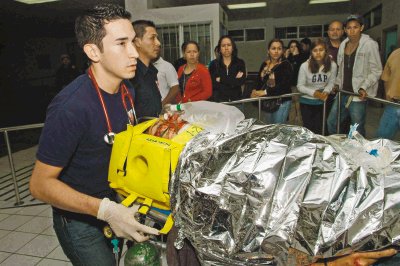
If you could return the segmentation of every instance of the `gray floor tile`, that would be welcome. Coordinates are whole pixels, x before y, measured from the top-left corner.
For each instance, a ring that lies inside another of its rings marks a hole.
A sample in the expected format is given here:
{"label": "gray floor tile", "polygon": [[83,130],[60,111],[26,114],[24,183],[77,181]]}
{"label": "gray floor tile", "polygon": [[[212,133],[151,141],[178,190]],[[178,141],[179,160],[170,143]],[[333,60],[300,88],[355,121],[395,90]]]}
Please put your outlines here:
{"label": "gray floor tile", "polygon": [[45,258],[36,265],[37,266],[72,266],[72,263],[65,261],[55,260],[51,259],[47,259]]}
{"label": "gray floor tile", "polygon": [[56,235],[56,234],[53,228],[53,225],[50,226],[43,230],[40,234],[45,235],[57,236]]}
{"label": "gray floor tile", "polygon": [[38,214],[38,216],[49,217],[53,217],[52,214],[52,209],[50,205],[47,205],[47,208],[42,211],[42,212]]}
{"label": "gray floor tile", "polygon": [[[0,200],[0,208],[9,207],[10,205],[10,203],[8,201]],[[0,157],[0,161],[1,161],[3,157]]]}
{"label": "gray floor tile", "polygon": [[[35,157],[35,155],[37,150],[37,146],[16,152],[13,152],[12,157],[13,155],[14,167],[17,170],[24,167],[29,166],[31,166],[33,162],[35,162],[36,155]],[[8,174],[11,172],[9,164],[8,158],[9,157],[5,156],[1,158],[5,158],[2,160],[0,160],[0,173],[1,175]]]}
{"label": "gray floor tile", "polygon": [[31,220],[19,227],[14,230],[19,231],[33,233],[40,233],[51,225],[52,225],[52,218],[46,217],[31,217]]}
{"label": "gray floor tile", "polygon": [[0,213],[0,221],[1,221],[10,216],[9,214]]}
{"label": "gray floor tile", "polygon": [[6,230],[0,230],[0,240],[2,238],[11,232],[12,231]]}
{"label": "gray floor tile", "polygon": [[59,243],[56,237],[52,236],[49,236],[39,235],[36,237],[16,252],[16,253],[26,255],[45,257],[51,253],[59,244]]}
{"label": "gray floor tile", "polygon": [[10,215],[10,216],[0,222],[0,229],[7,230],[14,230],[19,227],[26,223],[33,218],[31,217],[33,216],[14,215]]}
{"label": "gray floor tile", "polygon": [[0,263],[10,256],[12,255],[12,253],[2,252],[0,252]]}
{"label": "gray floor tile", "polygon": [[37,205],[35,206],[23,207],[15,214],[24,215],[31,215],[36,216],[42,212],[50,206],[46,205]]}
{"label": "gray floor tile", "polygon": [[69,260],[64,253],[61,247],[59,246],[53,250],[46,258],[62,260],[66,261],[70,261]]}
{"label": "gray floor tile", "polygon": [[36,257],[28,256],[16,254],[12,254],[14,255],[9,256],[6,260],[1,263],[1,266],[17,266],[15,265],[22,266],[33,266],[37,264],[41,259],[42,258]]}
{"label": "gray floor tile", "polygon": [[31,233],[19,232],[12,232],[7,235],[1,239],[0,244],[0,251],[11,252],[15,252],[26,244],[33,239],[36,235]]}
{"label": "gray floor tile", "polygon": [[12,207],[10,208],[0,209],[0,213],[7,214],[14,214],[21,210],[21,207]]}

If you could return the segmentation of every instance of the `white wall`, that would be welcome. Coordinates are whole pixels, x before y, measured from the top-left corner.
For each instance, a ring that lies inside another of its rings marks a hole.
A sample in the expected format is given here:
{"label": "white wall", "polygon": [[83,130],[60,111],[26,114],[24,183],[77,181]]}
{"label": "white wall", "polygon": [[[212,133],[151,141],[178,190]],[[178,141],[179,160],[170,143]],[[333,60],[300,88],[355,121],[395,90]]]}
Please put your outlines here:
{"label": "white wall", "polygon": [[[253,20],[229,21],[228,26],[229,30],[237,29],[265,27],[266,31],[265,36],[265,41],[237,42],[237,46],[239,51],[239,57],[245,60],[247,69],[250,72],[258,71],[261,64],[266,58],[267,50],[267,45],[270,40],[274,38],[274,28],[277,27],[311,25],[320,25],[327,24],[333,20],[345,20],[348,14],[338,14],[336,15],[322,15],[298,17],[272,18]],[[286,46],[290,40],[283,40]]]}
{"label": "white wall", "polygon": [[[212,27],[211,44],[212,50],[217,43],[220,36],[220,20],[222,23],[222,19],[220,16],[222,9],[219,4],[211,4],[187,6],[173,7],[165,8],[147,9],[147,0],[125,0],[125,6],[128,11],[132,13],[133,17],[133,20],[141,19],[152,20],[156,25],[185,23],[200,22],[210,22]],[[212,55],[214,51],[210,51]]]}

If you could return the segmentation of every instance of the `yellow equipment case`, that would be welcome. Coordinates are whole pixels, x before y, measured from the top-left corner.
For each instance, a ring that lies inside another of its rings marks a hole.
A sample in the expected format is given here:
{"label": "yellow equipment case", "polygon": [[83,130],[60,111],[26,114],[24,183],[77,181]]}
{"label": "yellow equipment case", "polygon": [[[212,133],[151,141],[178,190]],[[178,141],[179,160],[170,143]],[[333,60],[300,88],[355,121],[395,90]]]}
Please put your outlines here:
{"label": "yellow equipment case", "polygon": [[[125,198],[122,202],[123,205],[130,206],[134,203],[140,204],[139,214],[147,214],[152,207],[167,211],[171,210],[170,209],[169,180],[175,170],[180,154],[187,142],[200,132],[202,128],[196,126],[190,125],[176,136],[171,139],[162,138],[144,133],[147,129],[156,123],[159,119],[154,119],[139,124],[135,126],[128,125],[127,130],[120,133],[115,136],[110,162],[108,179],[110,183],[110,187],[117,191],[121,196]],[[164,226],[160,231],[161,234],[167,234],[173,225],[173,220],[171,214],[169,214]]]}

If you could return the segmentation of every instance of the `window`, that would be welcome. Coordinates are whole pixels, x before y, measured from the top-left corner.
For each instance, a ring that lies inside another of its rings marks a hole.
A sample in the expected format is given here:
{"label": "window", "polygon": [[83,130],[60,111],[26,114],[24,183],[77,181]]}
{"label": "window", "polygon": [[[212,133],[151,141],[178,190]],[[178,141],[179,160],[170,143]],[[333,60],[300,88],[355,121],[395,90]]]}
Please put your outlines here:
{"label": "window", "polygon": [[297,38],[297,33],[298,35],[297,31],[298,33],[297,27],[287,27],[287,38],[289,39],[293,38]]}
{"label": "window", "polygon": [[372,10],[373,18],[374,16],[374,21],[373,26],[380,25],[382,21],[382,5],[379,5],[378,7]]}
{"label": "window", "polygon": [[263,28],[255,28],[251,29],[229,30],[228,35],[233,38],[233,40],[238,42],[243,41],[261,41],[265,40],[265,29]]}
{"label": "window", "polygon": [[303,38],[308,37],[308,38],[315,37],[322,37],[323,35],[323,29],[322,25],[311,25],[309,26],[299,26],[299,38]]}
{"label": "window", "polygon": [[178,37],[179,29],[179,25],[164,25],[166,26],[161,26],[157,27],[157,30],[161,44],[161,54],[164,59],[172,63],[177,59],[180,57],[180,53],[179,36]]}
{"label": "window", "polygon": [[326,32],[328,25],[305,25],[303,26],[298,26],[280,27],[276,27],[275,30],[275,38],[284,39],[295,39],[309,37],[307,38],[317,37],[321,37],[326,36]]}
{"label": "window", "polygon": [[371,14],[370,12],[366,14],[363,19],[364,21],[364,29],[372,28],[371,27]]}
{"label": "window", "polygon": [[229,37],[230,35],[234,41],[244,41],[244,30],[229,30],[228,33]]}
{"label": "window", "polygon": [[[211,23],[201,23],[199,24],[184,24],[162,25],[157,27],[157,31],[160,39],[161,45],[161,54],[164,59],[172,63],[180,57],[180,42],[192,40],[198,42],[200,49],[200,56],[199,61],[204,64],[207,64],[211,59]],[[184,32],[182,36],[180,36],[180,32]]]}
{"label": "window", "polygon": [[245,31],[246,41],[254,41],[265,40],[265,32],[264,28],[260,28],[256,29],[246,29]]}
{"label": "window", "polygon": [[382,5],[379,5],[370,11],[363,15],[364,22],[364,29],[368,29],[381,24],[382,20]]}
{"label": "window", "polygon": [[275,28],[275,38],[283,39],[287,39],[286,34],[287,30],[286,29],[288,28],[279,27],[281,28]]}
{"label": "window", "polygon": [[278,27],[276,28],[275,29],[275,38],[284,39],[293,39],[297,38],[297,27]]}

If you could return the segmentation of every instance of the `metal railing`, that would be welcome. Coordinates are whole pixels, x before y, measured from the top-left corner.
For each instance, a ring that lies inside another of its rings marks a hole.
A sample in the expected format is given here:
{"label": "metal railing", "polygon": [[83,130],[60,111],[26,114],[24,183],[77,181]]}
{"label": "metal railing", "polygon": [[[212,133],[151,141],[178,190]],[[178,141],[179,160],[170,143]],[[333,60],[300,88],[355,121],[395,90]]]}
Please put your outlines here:
{"label": "metal railing", "polygon": [[[336,133],[338,133],[339,135],[340,129],[341,110],[342,104],[341,106],[342,97],[342,93],[347,95],[359,97],[359,94],[347,91],[341,90],[339,90],[338,93],[337,98],[338,96],[337,107],[337,116]],[[378,98],[368,96],[364,97],[368,100],[370,100],[384,104],[394,105],[395,106],[400,107],[400,104],[390,101]]]}
{"label": "metal railing", "polygon": [[[254,98],[242,99],[242,100],[227,102],[222,102],[222,103],[230,105],[238,104],[243,103],[253,102],[257,101],[258,103],[258,120],[261,120],[261,113],[262,109],[261,106],[261,102],[264,100],[274,99],[281,98],[286,98],[295,96],[299,96],[304,95],[301,93],[289,93],[291,94],[287,94],[276,96],[270,96]],[[323,110],[322,129],[322,135],[325,135],[326,127],[326,113],[327,103],[325,100],[323,103]]]}
{"label": "metal railing", "polygon": [[277,96],[269,96],[253,98],[248,98],[240,100],[227,102],[221,102],[224,104],[231,105],[243,103],[256,102],[257,100],[258,104],[258,118],[260,121],[261,117],[261,102],[264,100],[276,99],[281,98],[287,98],[299,95],[303,95],[300,93],[292,93],[288,94],[285,94]]}
{"label": "metal railing", "polygon": [[[23,201],[21,201],[14,164],[10,142],[8,132],[39,128],[41,128],[45,125],[42,123],[37,123],[39,124],[34,124],[3,128],[0,128],[0,132],[4,133],[4,137],[6,145],[9,163],[11,171],[15,193],[16,202],[15,206],[23,204]],[[262,101],[267,100],[281,98],[286,98],[296,96],[301,96],[301,93],[292,93],[276,96],[272,96],[253,98],[248,98],[240,100],[228,102],[222,102],[225,104],[231,105],[248,103],[253,102],[258,102],[258,118],[260,121],[262,112],[261,103]],[[348,95],[358,96],[358,94],[340,90],[338,93],[338,115],[337,132],[340,132],[340,111],[341,93],[350,94]],[[365,97],[369,100],[375,101],[381,103],[394,105],[400,107],[400,104],[377,98],[371,97]],[[326,121],[326,111],[327,105],[325,100],[323,107],[322,132],[324,136],[326,129],[325,130]]]}
{"label": "metal railing", "polygon": [[11,174],[15,192],[16,201],[15,206],[21,205],[24,203],[23,202],[20,197],[19,187],[18,186],[15,168],[12,153],[8,132],[15,131],[30,129],[41,128],[45,125],[42,123],[39,124],[34,124],[18,126],[4,128],[0,128],[0,132],[4,133],[4,137],[7,150],[7,152]]}

